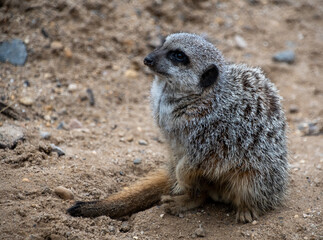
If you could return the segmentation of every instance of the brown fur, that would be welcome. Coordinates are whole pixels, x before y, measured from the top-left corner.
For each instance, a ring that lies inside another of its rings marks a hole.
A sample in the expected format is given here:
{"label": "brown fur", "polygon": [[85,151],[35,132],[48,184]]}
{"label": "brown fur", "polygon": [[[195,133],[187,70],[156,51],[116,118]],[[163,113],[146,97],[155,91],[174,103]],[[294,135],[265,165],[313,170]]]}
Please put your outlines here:
{"label": "brown fur", "polygon": [[169,190],[171,185],[167,171],[163,169],[160,169],[130,186],[125,188],[121,191],[114,194],[101,201],[87,202],[79,202],[69,209],[68,210],[69,213],[73,213],[72,216],[95,217],[103,215],[107,215],[113,218],[118,218],[122,216],[128,215],[148,208],[159,202],[162,194],[169,194]]}

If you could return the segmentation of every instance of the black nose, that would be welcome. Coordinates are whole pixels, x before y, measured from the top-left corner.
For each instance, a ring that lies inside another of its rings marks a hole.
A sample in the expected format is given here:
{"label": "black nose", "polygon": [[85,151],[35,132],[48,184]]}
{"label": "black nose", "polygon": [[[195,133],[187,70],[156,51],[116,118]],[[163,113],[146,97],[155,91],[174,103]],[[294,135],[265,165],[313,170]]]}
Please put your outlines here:
{"label": "black nose", "polygon": [[145,57],[144,62],[145,65],[150,67],[154,65],[154,60],[151,56],[147,55],[149,56]]}

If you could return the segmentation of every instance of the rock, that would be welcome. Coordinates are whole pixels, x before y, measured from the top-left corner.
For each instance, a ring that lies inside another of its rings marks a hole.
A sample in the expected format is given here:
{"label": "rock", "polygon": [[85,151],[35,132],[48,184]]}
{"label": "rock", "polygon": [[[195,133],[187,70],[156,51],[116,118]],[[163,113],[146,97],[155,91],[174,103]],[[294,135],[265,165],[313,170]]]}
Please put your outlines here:
{"label": "rock", "polygon": [[128,232],[131,228],[128,222],[124,221],[126,222],[123,222],[120,228],[120,232]]}
{"label": "rock", "polygon": [[49,35],[45,28],[41,28],[41,32],[42,34],[45,38],[49,38]]}
{"label": "rock", "polygon": [[114,232],[116,231],[114,226],[108,226],[108,231],[112,233],[116,233]]}
{"label": "rock", "polygon": [[72,129],[78,129],[83,127],[82,123],[76,119],[72,119],[69,124],[69,128]]}
{"label": "rock", "polygon": [[235,36],[235,40],[237,48],[242,49],[246,48],[247,47],[247,43],[246,42],[241,36],[237,35]]}
{"label": "rock", "polygon": [[69,129],[68,128],[65,123],[64,121],[63,121],[59,123],[57,127],[58,130],[64,129],[65,130]]}
{"label": "rock", "polygon": [[32,98],[28,97],[23,97],[19,99],[19,102],[24,105],[27,106],[31,106],[34,102],[34,100]]}
{"label": "rock", "polygon": [[252,225],[256,225],[258,223],[255,219],[253,222],[252,220]]}
{"label": "rock", "polygon": [[74,195],[73,195],[72,191],[62,186],[60,186],[54,189],[54,193],[58,195],[61,198],[65,200],[70,200],[74,199]]}
{"label": "rock", "polygon": [[23,178],[22,181],[23,182],[29,182],[31,181],[27,178]]}
{"label": "rock", "polygon": [[133,163],[136,165],[140,164],[142,160],[139,158],[135,159],[134,159]]}
{"label": "rock", "polygon": [[25,80],[23,84],[25,88],[26,87],[30,87],[30,82],[27,80]]}
{"label": "rock", "polygon": [[95,105],[95,101],[94,94],[92,90],[93,89],[88,88],[86,91],[88,95],[89,99],[89,102],[91,106],[94,106]]}
{"label": "rock", "polygon": [[23,128],[17,126],[11,125],[4,123],[0,128],[0,149],[3,148],[8,148],[13,149],[17,144],[19,140],[23,140],[25,137],[23,130]]}
{"label": "rock", "polygon": [[162,45],[164,39],[162,38],[164,37],[158,36],[153,36],[153,38],[152,36],[148,42],[149,47],[156,48]]}
{"label": "rock", "polygon": [[45,115],[44,118],[44,120],[49,121],[51,120],[51,116],[49,115]]}
{"label": "rock", "polygon": [[277,53],[273,56],[273,60],[277,62],[285,62],[291,64],[295,61],[295,55],[294,51],[290,50],[285,50],[287,51],[282,51]]}
{"label": "rock", "polygon": [[64,54],[66,58],[72,58],[73,54],[70,48],[66,47],[64,49]]}
{"label": "rock", "polygon": [[8,41],[0,42],[0,62],[9,62],[12,64],[20,66],[24,65],[28,56],[25,44],[19,39],[14,39],[10,41]]}
{"label": "rock", "polygon": [[53,41],[50,45],[50,48],[55,51],[62,50],[63,48],[63,44],[61,42],[57,41]]}
{"label": "rock", "polygon": [[299,111],[299,109],[297,105],[291,105],[289,109],[289,112],[292,113],[298,113]]}
{"label": "rock", "polygon": [[73,83],[71,84],[69,84],[68,87],[68,91],[70,92],[74,92],[78,89],[78,85]]}
{"label": "rock", "polygon": [[53,144],[50,144],[51,148],[52,153],[53,152],[56,152],[57,153],[59,157],[65,155],[65,152],[59,147]]}
{"label": "rock", "polygon": [[307,136],[311,136],[318,135],[323,133],[323,125],[322,123],[314,122],[303,122],[298,125],[298,129],[303,135]]}
{"label": "rock", "polygon": [[197,237],[205,237],[206,235],[205,231],[201,226],[195,230],[194,233],[195,233]]}
{"label": "rock", "polygon": [[124,74],[125,77],[128,78],[137,78],[139,74],[138,73],[138,72],[132,69],[128,69]]}
{"label": "rock", "polygon": [[99,46],[96,48],[96,52],[98,56],[104,59],[107,59],[110,55],[108,50],[103,46]]}
{"label": "rock", "polygon": [[148,142],[144,140],[140,140],[138,141],[139,145],[148,145]]}
{"label": "rock", "polygon": [[49,139],[51,136],[52,135],[48,132],[42,131],[40,133],[41,138],[45,139]]}

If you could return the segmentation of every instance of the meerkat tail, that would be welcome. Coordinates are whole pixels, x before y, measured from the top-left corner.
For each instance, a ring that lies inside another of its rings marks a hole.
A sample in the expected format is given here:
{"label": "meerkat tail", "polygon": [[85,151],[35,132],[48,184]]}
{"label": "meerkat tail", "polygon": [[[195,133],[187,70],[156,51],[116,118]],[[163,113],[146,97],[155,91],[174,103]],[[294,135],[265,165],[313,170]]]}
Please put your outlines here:
{"label": "meerkat tail", "polygon": [[160,201],[162,195],[167,194],[170,190],[172,184],[171,183],[170,178],[166,169],[160,169],[152,173],[128,187],[110,196],[103,200],[87,202],[76,202],[74,206],[70,207],[67,211],[71,216],[92,217],[97,217],[102,215],[106,215],[112,218],[117,218],[135,213],[149,208]]}

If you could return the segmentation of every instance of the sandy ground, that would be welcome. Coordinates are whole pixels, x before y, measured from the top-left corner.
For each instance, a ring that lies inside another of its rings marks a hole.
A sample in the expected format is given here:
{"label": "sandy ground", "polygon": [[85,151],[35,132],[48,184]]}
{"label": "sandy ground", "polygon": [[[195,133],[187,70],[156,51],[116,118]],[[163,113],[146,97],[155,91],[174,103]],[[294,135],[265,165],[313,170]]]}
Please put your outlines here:
{"label": "sandy ground", "polygon": [[[16,67],[8,63],[0,63],[0,100],[16,112],[17,119],[1,113],[0,126],[16,125],[24,128],[25,140],[19,141],[15,149],[0,149],[0,239],[74,239],[197,239],[196,228],[204,228],[206,239],[323,239],[322,211],[323,195],[323,147],[322,123],[323,109],[323,54],[323,4],[322,0],[300,1],[285,0],[205,1],[183,0],[176,1],[142,0],[135,1],[71,0],[46,1],[42,0],[1,0],[0,5],[0,41],[16,38],[20,38],[26,43],[29,55],[25,66]],[[66,214],[66,210],[76,200],[87,200],[100,199],[123,188],[167,161],[166,145],[150,114],[149,91],[153,76],[142,63],[144,56],[160,43],[162,37],[177,31],[188,31],[207,35],[224,54],[229,61],[240,62],[262,67],[268,76],[277,86],[282,96],[289,126],[290,191],[285,207],[270,212],[252,224],[239,224],[235,223],[234,210],[229,206],[218,203],[210,203],[198,209],[184,213],[179,217],[166,215],[158,206],[116,221],[105,216],[94,219],[74,218]],[[273,62],[272,57],[277,51],[292,49],[296,55],[295,63],[291,64]],[[63,186],[71,190],[75,200],[63,200],[54,193],[54,188]],[[48,151],[50,143],[59,146],[65,153],[64,157]],[[235,38],[239,34],[247,43],[246,47],[238,48]],[[40,132],[49,132],[51,137],[44,139]],[[93,93],[94,103],[88,88]]]}

